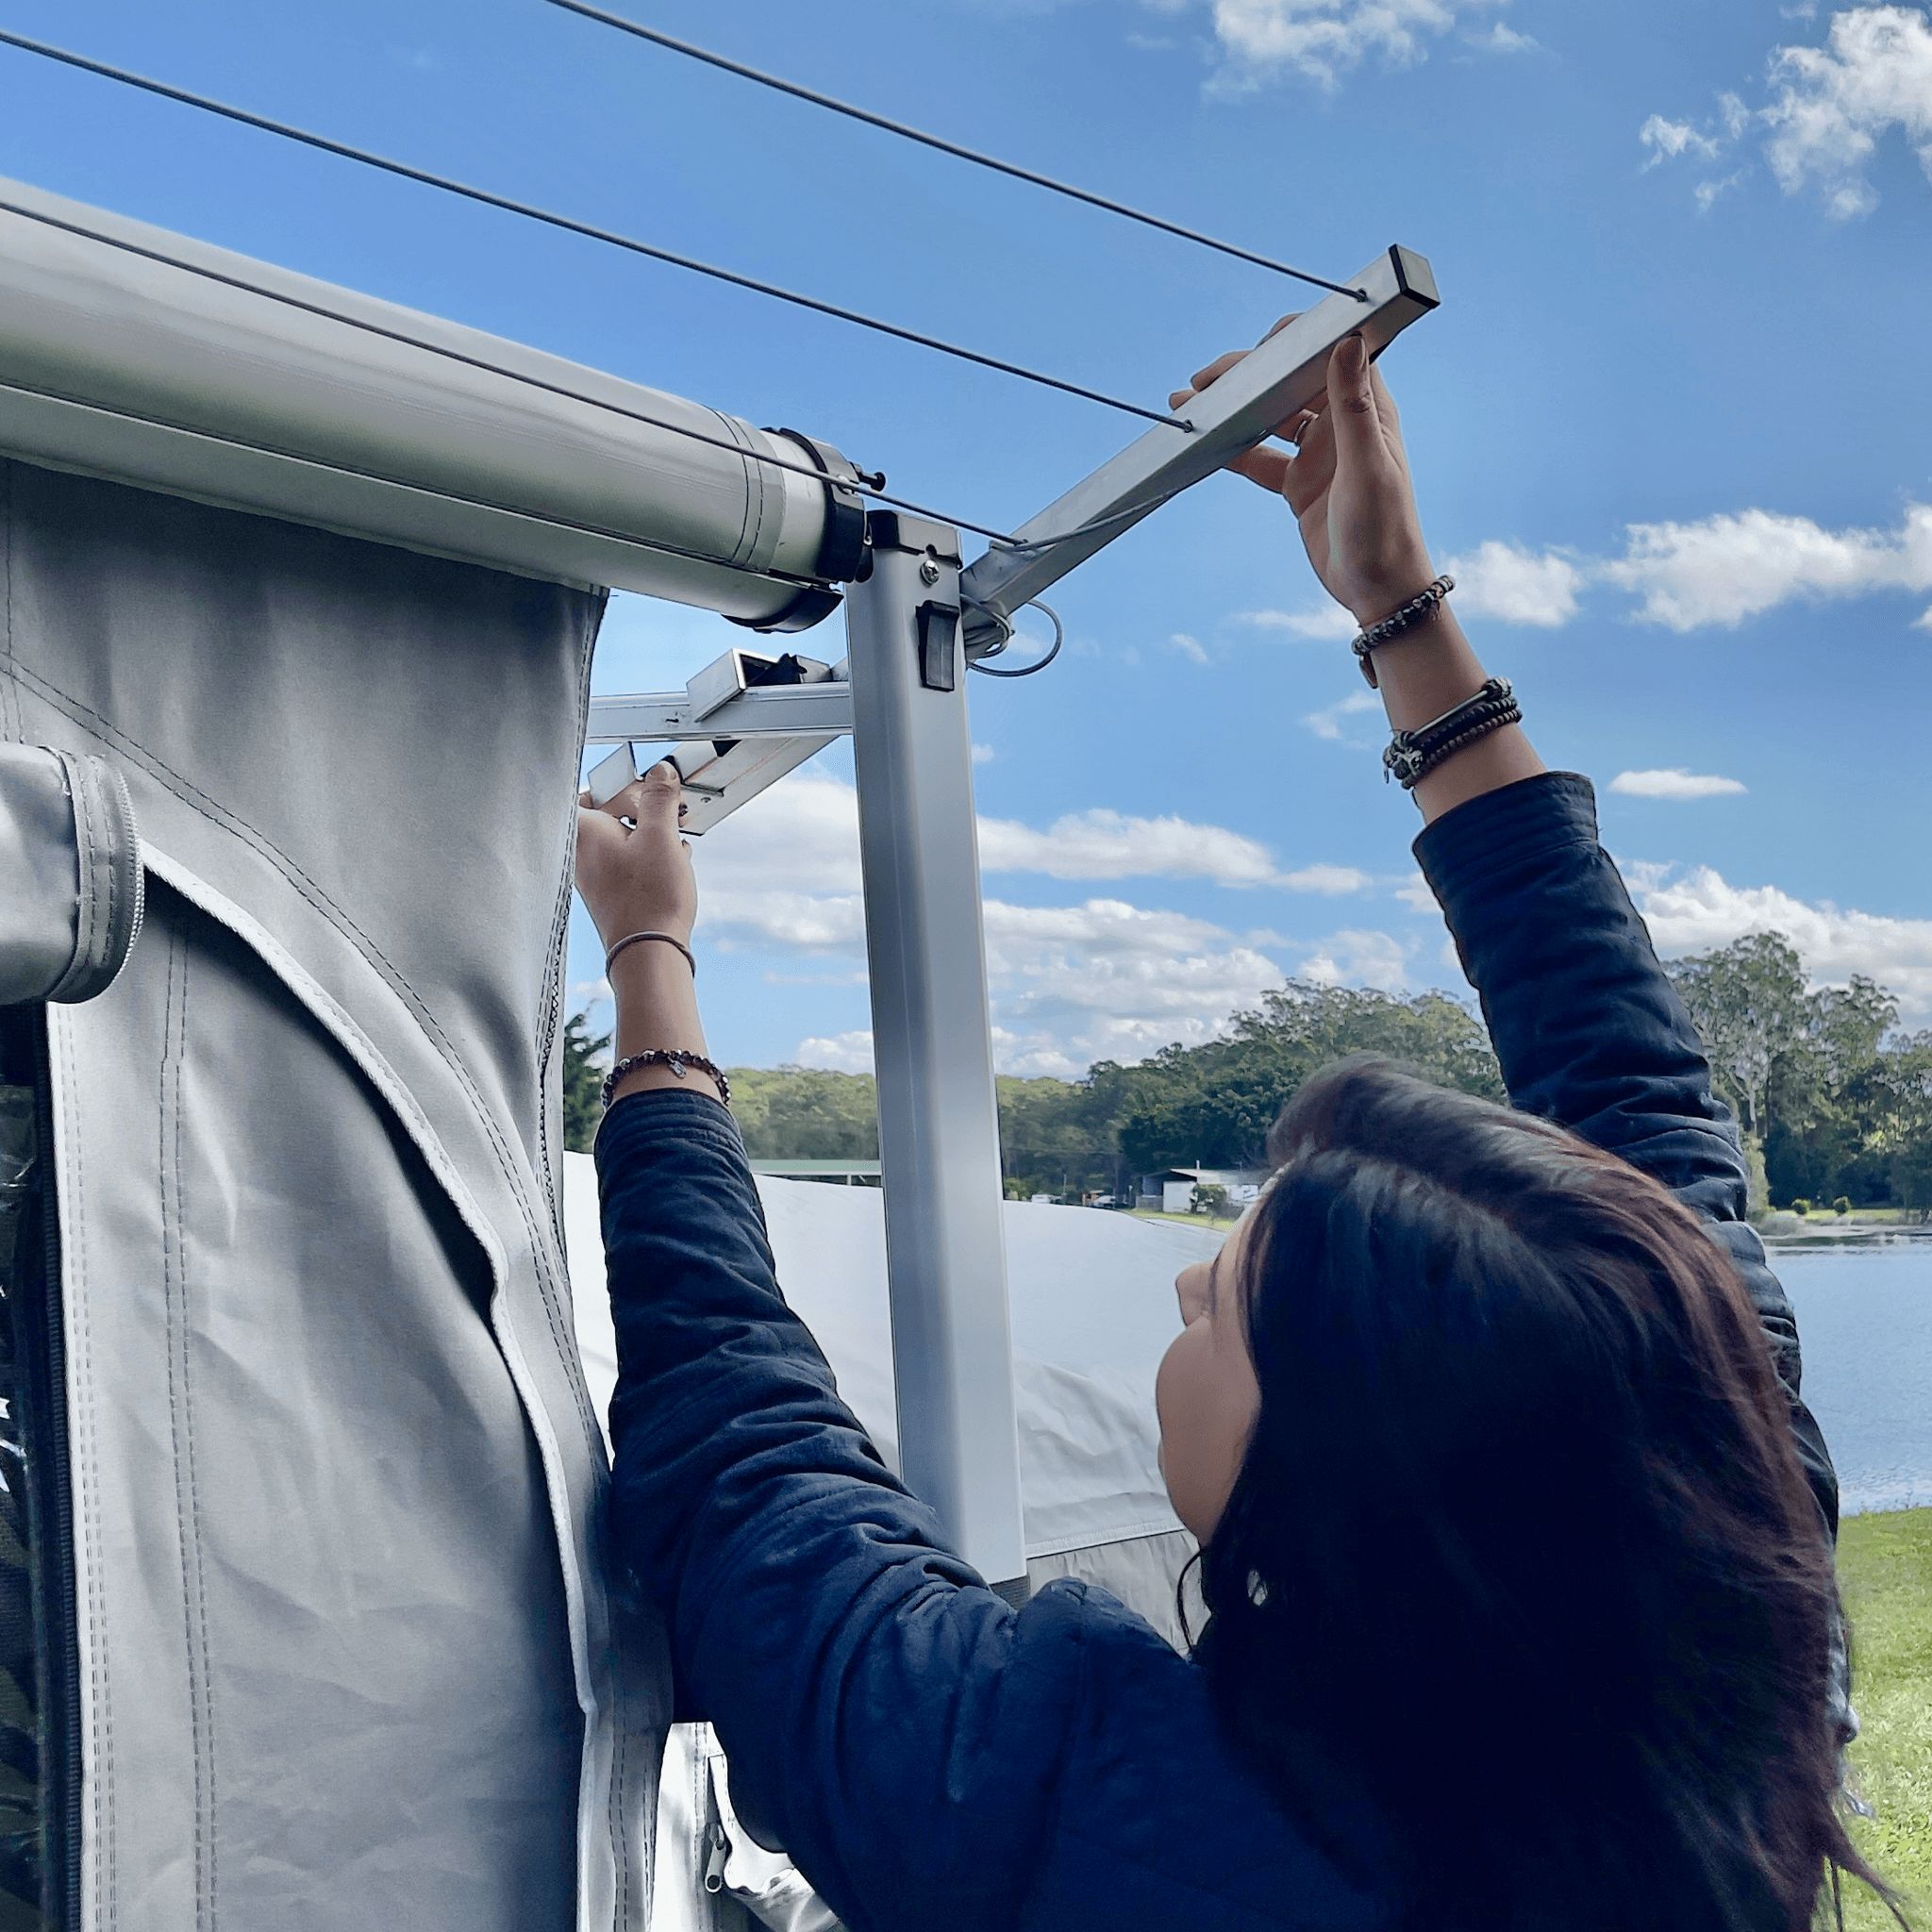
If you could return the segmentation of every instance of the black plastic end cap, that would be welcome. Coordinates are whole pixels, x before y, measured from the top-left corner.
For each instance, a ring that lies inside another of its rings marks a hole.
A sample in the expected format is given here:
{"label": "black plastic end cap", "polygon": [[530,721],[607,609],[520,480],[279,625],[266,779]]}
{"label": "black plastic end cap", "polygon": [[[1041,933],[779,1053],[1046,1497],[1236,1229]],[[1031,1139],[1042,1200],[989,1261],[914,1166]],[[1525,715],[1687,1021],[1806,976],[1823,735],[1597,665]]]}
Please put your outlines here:
{"label": "black plastic end cap", "polygon": [[1398,243],[1390,249],[1390,256],[1399,289],[1424,308],[1433,308],[1441,303],[1429,260]]}
{"label": "black plastic end cap", "polygon": [[841,591],[819,586],[801,587],[791,601],[773,615],[758,619],[730,618],[728,622],[762,634],[800,632],[816,625],[839,608],[842,601]]}

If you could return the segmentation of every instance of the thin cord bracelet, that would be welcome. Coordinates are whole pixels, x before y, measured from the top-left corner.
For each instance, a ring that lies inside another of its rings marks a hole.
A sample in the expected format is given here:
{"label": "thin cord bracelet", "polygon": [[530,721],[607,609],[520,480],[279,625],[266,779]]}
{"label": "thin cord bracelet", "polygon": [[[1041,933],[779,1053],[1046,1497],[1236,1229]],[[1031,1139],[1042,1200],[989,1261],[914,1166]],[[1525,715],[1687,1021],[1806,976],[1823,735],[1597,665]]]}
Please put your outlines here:
{"label": "thin cord bracelet", "polygon": [[659,931],[638,931],[621,939],[607,951],[605,963],[607,975],[612,962],[628,947],[642,941],[659,941],[669,944],[684,957],[694,978],[697,969],[697,962],[690,947],[673,934]]}
{"label": "thin cord bracelet", "polygon": [[722,1103],[729,1107],[730,1083],[724,1070],[703,1055],[679,1049],[651,1049],[621,1058],[613,1066],[603,1083],[602,1107],[608,1111],[611,1104],[612,1092],[619,1082],[631,1073],[652,1065],[667,1065],[680,1081],[685,1079],[687,1068],[694,1068],[710,1076],[717,1086]]}
{"label": "thin cord bracelet", "polygon": [[1371,658],[1373,651],[1421,625],[1435,614],[1444,598],[1455,589],[1455,578],[1447,574],[1439,576],[1419,594],[1384,620],[1360,631],[1350,645],[1370,689],[1380,689]]}

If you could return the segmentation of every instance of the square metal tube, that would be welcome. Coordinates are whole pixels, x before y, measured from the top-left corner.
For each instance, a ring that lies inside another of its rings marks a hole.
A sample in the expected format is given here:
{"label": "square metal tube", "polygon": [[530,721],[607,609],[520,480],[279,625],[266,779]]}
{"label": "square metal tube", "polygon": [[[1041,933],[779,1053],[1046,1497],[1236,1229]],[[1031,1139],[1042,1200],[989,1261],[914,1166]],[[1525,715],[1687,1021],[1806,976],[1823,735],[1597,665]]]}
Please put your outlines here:
{"label": "square metal tube", "polygon": [[922,679],[920,607],[958,605],[958,535],[946,526],[874,514],[873,575],[851,589],[846,608],[901,1463],[906,1483],[934,1508],[952,1541],[991,1584],[1023,1594],[1025,1569],[1002,1212],[1002,1182],[964,676],[941,690]]}

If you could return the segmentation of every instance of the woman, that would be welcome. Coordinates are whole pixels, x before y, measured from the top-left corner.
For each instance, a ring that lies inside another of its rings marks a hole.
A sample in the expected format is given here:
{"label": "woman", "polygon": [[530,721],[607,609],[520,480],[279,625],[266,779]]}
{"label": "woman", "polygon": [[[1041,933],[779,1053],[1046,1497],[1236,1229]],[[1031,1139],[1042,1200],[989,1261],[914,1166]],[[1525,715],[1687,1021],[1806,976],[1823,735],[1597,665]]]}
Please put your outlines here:
{"label": "woman", "polygon": [[[622,1074],[597,1146],[622,1374],[613,1405],[615,1549],[667,1615],[684,1704],[717,1724],[745,1824],[791,1855],[852,1928],[1148,1927],[1724,1928],[1800,1932],[1830,1864],[1865,1874],[1835,1814],[1833,1473],[1802,1404],[1791,1313],[1747,1225],[1740,1149],[1690,1027],[1597,836],[1586,781],[1545,772],[1432,583],[1392,406],[1358,339],[1336,350],[1324,408],[1237,466],[1290,502],[1317,574],[1358,620],[1425,827],[1416,848],[1479,991],[1517,1112],[1431,1088],[1374,1060],[1341,1064],[1309,1084],[1274,1130],[1275,1180],[1213,1264],[1180,1276],[1182,1327],[1158,1382],[1164,1468],[1175,1510],[1200,1540],[1209,1624],[1189,1660],[1103,1592],[1061,1581],[1015,1613],[944,1546],[931,1515],[890,1477],[780,1294],[738,1134],[702,1068],[649,1063]],[[607,942],[641,930],[688,937],[697,899],[665,766],[579,825],[579,886]],[[641,941],[612,960],[620,1056],[705,1046],[682,949]]]}

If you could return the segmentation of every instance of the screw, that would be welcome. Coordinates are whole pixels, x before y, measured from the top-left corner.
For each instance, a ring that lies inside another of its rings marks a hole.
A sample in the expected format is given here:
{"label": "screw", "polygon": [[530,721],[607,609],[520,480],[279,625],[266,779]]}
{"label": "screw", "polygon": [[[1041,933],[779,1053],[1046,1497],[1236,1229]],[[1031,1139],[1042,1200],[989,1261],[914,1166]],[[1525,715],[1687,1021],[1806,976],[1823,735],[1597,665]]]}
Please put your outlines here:
{"label": "screw", "polygon": [[918,574],[923,584],[929,587],[937,583],[941,574],[940,566],[934,559],[928,557],[920,562]]}

